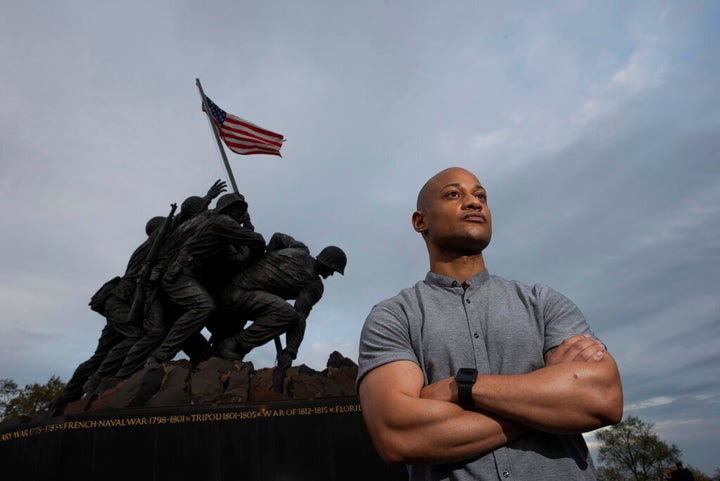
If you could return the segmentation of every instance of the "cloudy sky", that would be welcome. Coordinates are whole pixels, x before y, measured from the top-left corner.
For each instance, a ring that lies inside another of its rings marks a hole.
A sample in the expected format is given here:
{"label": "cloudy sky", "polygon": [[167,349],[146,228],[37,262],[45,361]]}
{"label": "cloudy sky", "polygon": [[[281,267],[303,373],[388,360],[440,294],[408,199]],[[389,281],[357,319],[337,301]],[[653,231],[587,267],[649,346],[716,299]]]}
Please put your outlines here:
{"label": "cloudy sky", "polygon": [[[428,265],[423,243],[409,225],[416,194],[423,181],[441,169],[456,164],[476,172],[488,189],[495,235],[485,257],[491,273],[528,283],[545,282],[574,300],[618,360],[625,390],[626,412],[653,424],[661,437],[683,449],[685,462],[711,473],[717,466],[720,426],[720,97],[717,83],[720,76],[720,3],[709,1],[645,2],[517,2],[373,0],[365,1],[305,1],[147,2],[47,1],[3,2],[0,18],[0,304],[0,377],[25,383],[44,382],[54,373],[66,381],[76,366],[92,354],[104,320],[86,306],[91,295],[108,279],[123,272],[130,253],[144,239],[144,222],[193,194],[203,194],[214,180],[227,178],[194,83],[199,76],[208,95],[225,110],[286,135],[283,157],[229,155],[240,190],[247,196],[256,228],[267,237],[280,230],[303,240],[315,254],[328,243],[342,246],[350,257],[345,276],[328,278],[324,297],[312,312],[298,361],[320,370],[334,349],[356,360],[360,327],[372,305],[424,277]],[[273,364],[270,346],[248,356],[259,368]]]}

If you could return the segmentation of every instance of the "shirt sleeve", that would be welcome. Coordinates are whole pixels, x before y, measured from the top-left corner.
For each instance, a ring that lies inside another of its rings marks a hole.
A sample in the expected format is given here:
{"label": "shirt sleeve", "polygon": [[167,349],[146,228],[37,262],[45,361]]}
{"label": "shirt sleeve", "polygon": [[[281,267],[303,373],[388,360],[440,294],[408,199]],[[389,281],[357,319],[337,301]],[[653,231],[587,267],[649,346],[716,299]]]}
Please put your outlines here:
{"label": "shirt sleeve", "polygon": [[544,347],[543,351],[546,352],[556,347],[564,340],[575,335],[586,334],[590,334],[594,336],[585,318],[579,308],[569,299],[546,285],[539,284],[533,287],[537,296],[540,300],[541,312],[545,326]]}
{"label": "shirt sleeve", "polygon": [[411,343],[409,325],[405,312],[396,306],[387,302],[374,306],[366,320],[361,333],[359,351],[359,370],[356,382],[357,389],[362,379],[368,372],[380,366],[394,361],[407,360],[421,365]]}

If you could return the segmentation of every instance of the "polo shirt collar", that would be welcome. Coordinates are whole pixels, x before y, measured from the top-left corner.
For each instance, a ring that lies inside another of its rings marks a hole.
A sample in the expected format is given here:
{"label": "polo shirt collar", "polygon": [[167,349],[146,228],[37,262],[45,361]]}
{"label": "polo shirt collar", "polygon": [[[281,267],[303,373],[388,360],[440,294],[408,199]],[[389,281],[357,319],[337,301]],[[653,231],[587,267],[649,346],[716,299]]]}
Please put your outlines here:
{"label": "polo shirt collar", "polygon": [[[432,285],[449,288],[460,287],[462,283],[460,283],[457,279],[435,273],[431,271],[426,274],[425,282]],[[489,280],[489,271],[486,269],[466,280],[466,283],[470,286],[475,287],[479,286]]]}

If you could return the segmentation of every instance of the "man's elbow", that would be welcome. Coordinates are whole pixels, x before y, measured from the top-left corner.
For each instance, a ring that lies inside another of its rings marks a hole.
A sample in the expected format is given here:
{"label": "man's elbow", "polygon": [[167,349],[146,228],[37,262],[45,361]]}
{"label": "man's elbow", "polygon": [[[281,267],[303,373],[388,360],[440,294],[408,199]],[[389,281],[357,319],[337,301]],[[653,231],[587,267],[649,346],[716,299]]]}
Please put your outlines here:
{"label": "man's elbow", "polygon": [[609,400],[604,421],[604,425],[613,425],[617,424],[622,420],[623,414],[623,402],[622,391],[621,391]]}
{"label": "man's elbow", "polygon": [[596,416],[600,427],[617,424],[622,420],[623,414],[623,395],[622,388],[619,382],[617,384],[600,392],[598,398]]}
{"label": "man's elbow", "polygon": [[368,431],[376,450],[383,461],[389,464],[426,464],[428,461],[427,445],[423,444],[423,436],[418,436],[417,433],[402,429],[396,429],[386,426],[380,428],[368,426]]}
{"label": "man's elbow", "polygon": [[409,444],[402,440],[400,436],[385,433],[387,434],[372,436],[373,443],[378,453],[383,461],[389,464],[405,464],[410,463],[413,458],[409,449]]}
{"label": "man's elbow", "polygon": [[596,408],[595,412],[601,427],[616,424],[622,420],[623,412],[623,390],[619,372],[613,359],[610,363],[603,363],[601,368],[603,373],[597,381],[595,389],[595,404]]}
{"label": "man's elbow", "polygon": [[383,461],[388,464],[408,464],[407,458],[405,458],[399,451],[389,450],[383,449],[383,450],[378,449],[378,453]]}

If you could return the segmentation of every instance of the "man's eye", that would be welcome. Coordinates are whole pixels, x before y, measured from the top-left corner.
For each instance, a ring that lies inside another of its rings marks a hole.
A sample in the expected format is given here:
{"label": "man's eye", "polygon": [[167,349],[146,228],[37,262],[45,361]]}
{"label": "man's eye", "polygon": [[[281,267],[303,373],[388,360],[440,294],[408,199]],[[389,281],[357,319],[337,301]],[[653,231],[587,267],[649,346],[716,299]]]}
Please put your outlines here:
{"label": "man's eye", "polygon": [[486,194],[482,193],[479,193],[475,194],[477,198],[484,201],[488,199],[487,198]]}

